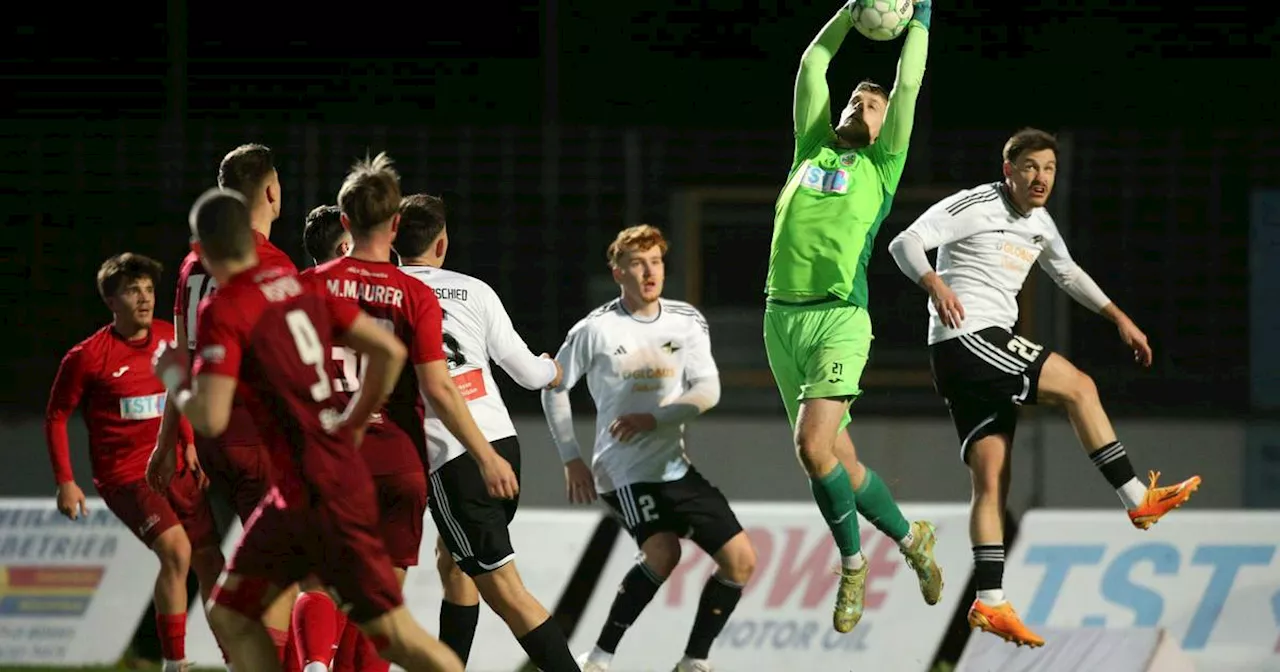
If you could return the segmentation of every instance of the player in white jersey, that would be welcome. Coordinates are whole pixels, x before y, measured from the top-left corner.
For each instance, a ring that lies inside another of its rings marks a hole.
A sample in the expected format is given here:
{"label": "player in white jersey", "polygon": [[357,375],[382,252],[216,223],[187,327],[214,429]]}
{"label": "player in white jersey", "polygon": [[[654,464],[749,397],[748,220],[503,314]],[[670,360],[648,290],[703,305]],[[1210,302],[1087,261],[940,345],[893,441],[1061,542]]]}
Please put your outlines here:
{"label": "player in white jersey", "polygon": [[[480,596],[506,622],[538,668],[546,672],[579,671],[562,632],[544,607],[528,592],[517,571],[508,527],[518,509],[518,497],[500,500],[489,496],[478,463],[428,406],[425,419],[430,477],[429,506],[438,530],[436,561],[445,594],[440,613],[440,639],[467,662],[477,625]],[[509,464],[519,480],[521,457],[516,430],[494,379],[490,362],[496,362],[521,386],[532,391],[552,387],[561,381],[561,366],[547,355],[534,355],[516,331],[499,297],[490,286],[477,278],[441,268],[449,247],[444,204],[438,197],[417,193],[401,200],[399,229],[394,243],[403,271],[429,285],[439,300],[443,314],[443,339],[448,369],[484,437]],[[527,634],[535,632],[538,642],[527,642]]]}
{"label": "player in white jersey", "polygon": [[[565,372],[561,386],[543,393],[543,407],[565,468],[569,500],[577,504],[594,501],[598,492],[635,539],[643,557],[623,580],[594,650],[578,658],[585,672],[607,671],[621,638],[681,560],[680,537],[689,537],[717,562],[718,569],[704,587],[684,657],[676,664],[675,672],[707,672],[710,647],[733,612],[756,563],[755,550],[723,495],[692,466],[684,449],[683,426],[719,402],[720,384],[706,322],[699,311],[687,303],[661,298],[667,243],[658,229],[645,225],[623,229],[607,251],[613,277],[621,287],[621,297],[598,308],[572,328],[556,357]],[[592,467],[585,466],[576,440],[568,392],[585,375],[597,411]]]}
{"label": "player in white jersey", "polygon": [[[1101,404],[1094,382],[1065,358],[1011,331],[1018,317],[1017,297],[1033,264],[1037,263],[1076,301],[1112,321],[1138,364],[1149,367],[1153,356],[1145,335],[1073,260],[1053,220],[1044,207],[1053,188],[1057,166],[1057,142],[1051,134],[1027,128],[1010,137],[1003,150],[1003,181],[959,192],[934,205],[890,243],[889,249],[902,272],[929,292],[930,358],[936,389],[946,400],[961,442],[961,457],[972,472],[973,491],[970,530],[978,595],[967,616],[970,624],[1020,645],[1041,646],[1045,641],[1026,627],[1006,600],[1001,589],[1004,557],[1003,515],[1010,483],[1010,456],[1019,405],[1043,402],[1064,407],[1084,449],[1121,498],[1135,527],[1146,529],[1187,500],[1200,483],[1198,475],[1172,486],[1157,487],[1158,472],[1151,472],[1149,488],[1139,480]],[[926,252],[937,247],[937,271],[930,265]]]}

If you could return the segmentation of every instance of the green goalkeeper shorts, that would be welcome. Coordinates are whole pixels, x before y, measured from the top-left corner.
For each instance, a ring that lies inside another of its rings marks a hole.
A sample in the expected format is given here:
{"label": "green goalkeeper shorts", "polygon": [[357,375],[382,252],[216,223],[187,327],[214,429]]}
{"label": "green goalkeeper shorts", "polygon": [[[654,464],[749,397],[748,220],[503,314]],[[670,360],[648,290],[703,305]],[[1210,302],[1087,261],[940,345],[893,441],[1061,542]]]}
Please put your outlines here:
{"label": "green goalkeeper shorts", "polygon": [[[795,426],[801,402],[805,399],[832,398],[855,399],[861,394],[860,379],[867,362],[873,336],[870,316],[866,309],[835,299],[816,303],[792,304],[770,300],[765,307],[764,338],[769,365],[782,398],[791,426]],[[842,431],[850,422],[847,413],[841,424]]]}

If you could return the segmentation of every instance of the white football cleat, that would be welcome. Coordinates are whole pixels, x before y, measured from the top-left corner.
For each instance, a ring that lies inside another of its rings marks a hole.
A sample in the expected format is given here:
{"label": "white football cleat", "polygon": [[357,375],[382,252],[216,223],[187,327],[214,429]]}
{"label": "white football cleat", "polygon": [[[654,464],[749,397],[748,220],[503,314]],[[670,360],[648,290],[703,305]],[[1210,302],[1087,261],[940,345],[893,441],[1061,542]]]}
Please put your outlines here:
{"label": "white football cleat", "polygon": [[704,660],[691,660],[683,659],[674,667],[672,672],[713,672],[713,668],[709,662]]}

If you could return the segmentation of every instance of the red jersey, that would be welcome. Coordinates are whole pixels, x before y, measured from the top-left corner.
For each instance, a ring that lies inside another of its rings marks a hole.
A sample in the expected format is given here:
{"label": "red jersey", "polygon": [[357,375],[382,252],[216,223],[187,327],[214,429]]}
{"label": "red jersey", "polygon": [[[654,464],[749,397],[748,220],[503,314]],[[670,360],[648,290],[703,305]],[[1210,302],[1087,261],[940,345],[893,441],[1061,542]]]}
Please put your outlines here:
{"label": "red jersey", "polygon": [[[194,354],[198,330],[197,315],[200,303],[218,288],[215,279],[204,270],[196,252],[190,252],[183,260],[178,273],[178,287],[175,295],[174,322],[185,325],[188,350]],[[218,439],[221,444],[227,446],[253,446],[263,444],[260,435],[251,419],[251,415],[238,398],[226,432]],[[283,267],[297,270],[289,256],[272,244],[267,237],[255,231],[260,267]]]}
{"label": "red jersey", "polygon": [[[144,479],[147,464],[155,444],[167,397],[165,387],[152,372],[152,358],[160,342],[174,340],[174,325],[156,318],[144,338],[128,342],[109,324],[70,349],[62,360],[48,400],[45,423],[46,442],[57,484],[74,480],[70,457],[67,422],[71,414],[83,404],[83,417],[87,430],[95,486],[121,486]],[[194,439],[187,419],[182,418],[179,427],[181,445],[190,444]]]}
{"label": "red jersey", "polygon": [[[433,291],[419,280],[403,272],[391,262],[372,262],[343,256],[315,268],[314,274],[323,280],[330,295],[359,307],[399,338],[407,346],[409,360],[380,416],[371,423],[361,450],[374,476],[393,474],[427,464],[423,403],[413,366],[445,358],[442,337],[442,309]],[[353,353],[345,349],[334,354],[344,360],[335,366],[342,371],[340,388],[347,396],[359,389],[362,367]]]}
{"label": "red jersey", "polygon": [[293,267],[260,265],[236,275],[223,288],[200,303],[194,375],[215,374],[238,379],[237,395],[245,398],[270,453],[279,479],[277,486],[291,505],[311,505],[306,496],[313,484],[357,457],[350,433],[333,433],[345,408],[331,385],[328,364],[335,337],[348,329],[361,313],[355,305],[334,300],[317,284],[298,277]]}

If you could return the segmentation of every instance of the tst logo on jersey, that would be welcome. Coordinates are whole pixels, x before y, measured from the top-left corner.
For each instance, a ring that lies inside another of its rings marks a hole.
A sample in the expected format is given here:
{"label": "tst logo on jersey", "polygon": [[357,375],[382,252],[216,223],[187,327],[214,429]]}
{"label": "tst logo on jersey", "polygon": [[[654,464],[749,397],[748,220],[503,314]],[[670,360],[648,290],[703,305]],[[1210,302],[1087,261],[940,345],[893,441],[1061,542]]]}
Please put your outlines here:
{"label": "tst logo on jersey", "polygon": [[122,419],[131,420],[145,420],[158,418],[163,415],[167,394],[160,394],[132,397],[125,397],[120,399],[120,413]]}

